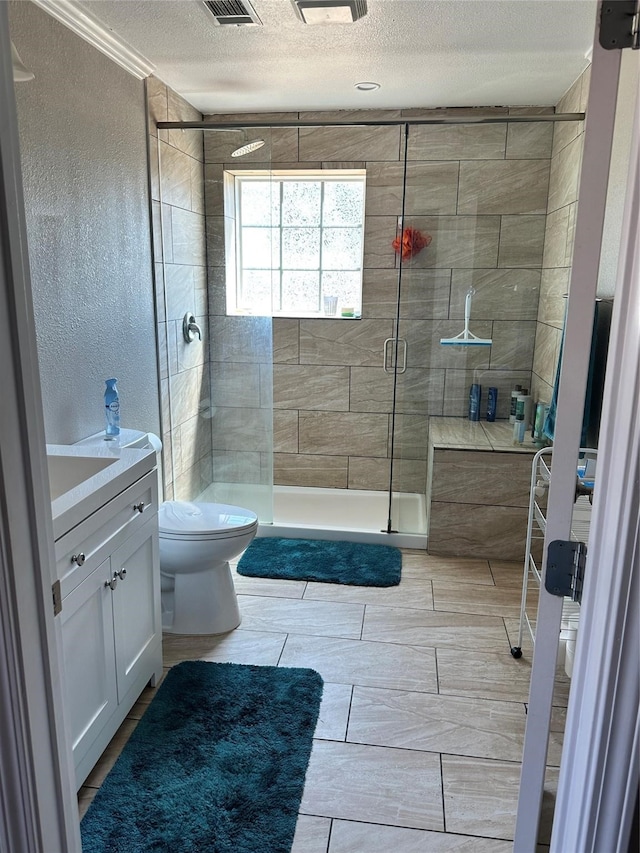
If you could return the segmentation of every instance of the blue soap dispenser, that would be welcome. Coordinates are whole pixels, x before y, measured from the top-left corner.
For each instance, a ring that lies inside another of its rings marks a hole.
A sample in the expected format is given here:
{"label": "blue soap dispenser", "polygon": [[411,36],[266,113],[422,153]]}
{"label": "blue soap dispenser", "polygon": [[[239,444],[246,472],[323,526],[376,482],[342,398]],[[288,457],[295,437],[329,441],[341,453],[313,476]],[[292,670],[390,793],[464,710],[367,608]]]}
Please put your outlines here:
{"label": "blue soap dispenser", "polygon": [[118,380],[115,378],[105,380],[106,387],[104,395],[106,423],[105,436],[105,440],[115,440],[120,435],[120,411],[119,396],[116,384]]}

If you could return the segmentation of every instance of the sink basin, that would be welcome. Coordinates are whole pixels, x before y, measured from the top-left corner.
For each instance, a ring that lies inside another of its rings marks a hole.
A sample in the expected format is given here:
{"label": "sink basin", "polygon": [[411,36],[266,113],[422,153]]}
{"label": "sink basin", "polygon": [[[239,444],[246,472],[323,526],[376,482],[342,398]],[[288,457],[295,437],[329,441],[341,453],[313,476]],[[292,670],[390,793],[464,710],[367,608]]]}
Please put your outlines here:
{"label": "sink basin", "polygon": [[118,458],[108,458],[92,456],[81,456],[47,455],[50,489],[50,497],[52,501],[76,487],[104,469],[118,461]]}

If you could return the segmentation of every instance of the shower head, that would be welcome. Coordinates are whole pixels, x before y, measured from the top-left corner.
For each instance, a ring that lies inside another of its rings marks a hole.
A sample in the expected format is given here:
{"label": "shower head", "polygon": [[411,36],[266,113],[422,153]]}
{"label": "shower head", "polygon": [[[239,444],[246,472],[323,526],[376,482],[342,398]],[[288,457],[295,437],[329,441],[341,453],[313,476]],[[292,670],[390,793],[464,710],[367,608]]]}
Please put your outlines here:
{"label": "shower head", "polygon": [[259,149],[265,145],[265,141],[261,139],[256,139],[241,146],[236,149],[231,153],[231,157],[240,157]]}

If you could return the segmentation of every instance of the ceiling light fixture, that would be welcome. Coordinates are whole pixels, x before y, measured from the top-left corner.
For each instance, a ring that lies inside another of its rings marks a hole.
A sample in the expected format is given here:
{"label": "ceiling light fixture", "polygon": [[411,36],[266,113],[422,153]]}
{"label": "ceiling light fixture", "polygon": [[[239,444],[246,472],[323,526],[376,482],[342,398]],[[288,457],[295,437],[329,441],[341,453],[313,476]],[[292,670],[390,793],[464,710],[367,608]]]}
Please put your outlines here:
{"label": "ceiling light fixture", "polygon": [[375,82],[368,82],[366,81],[355,84],[355,88],[361,91],[374,91],[380,88],[380,84]]}
{"label": "ceiling light fixture", "polygon": [[312,25],[319,24],[344,23],[353,23],[367,14],[367,0],[292,0],[294,7],[303,23]]}

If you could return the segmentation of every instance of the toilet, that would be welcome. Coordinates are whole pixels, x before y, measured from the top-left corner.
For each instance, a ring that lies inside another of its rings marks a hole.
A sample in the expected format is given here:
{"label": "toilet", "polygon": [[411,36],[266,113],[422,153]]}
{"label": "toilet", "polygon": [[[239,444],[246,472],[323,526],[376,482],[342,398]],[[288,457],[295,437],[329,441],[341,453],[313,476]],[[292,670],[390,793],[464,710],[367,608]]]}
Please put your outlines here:
{"label": "toilet", "polygon": [[[240,624],[241,618],[229,563],[246,549],[255,536],[258,528],[258,517],[252,511],[232,505],[200,502],[165,501],[160,506],[158,514],[162,613],[162,627],[164,632],[186,634],[221,634],[232,630]],[[159,454],[162,445],[158,436],[124,428],[117,443],[113,442],[111,446],[143,449],[152,448]],[[105,446],[102,432],[76,443],[87,446]],[[160,461],[158,457],[159,487],[162,482]]]}

